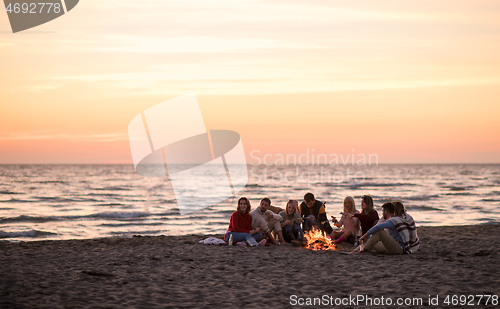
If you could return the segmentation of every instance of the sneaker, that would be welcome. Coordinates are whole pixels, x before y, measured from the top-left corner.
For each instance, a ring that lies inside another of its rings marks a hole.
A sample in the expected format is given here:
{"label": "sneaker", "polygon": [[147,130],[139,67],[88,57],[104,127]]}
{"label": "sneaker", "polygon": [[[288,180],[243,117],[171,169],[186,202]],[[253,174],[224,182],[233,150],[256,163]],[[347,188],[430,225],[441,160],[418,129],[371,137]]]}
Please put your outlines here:
{"label": "sneaker", "polygon": [[268,240],[265,239],[261,240],[258,244],[258,246],[265,246],[267,242],[267,241]]}
{"label": "sneaker", "polygon": [[239,241],[241,242],[237,242],[236,245],[241,246],[247,246],[247,244],[243,241]]}
{"label": "sneaker", "polygon": [[254,247],[252,246],[257,246],[258,244],[256,240],[252,237],[248,239],[247,239],[246,243],[247,242],[249,246]]}

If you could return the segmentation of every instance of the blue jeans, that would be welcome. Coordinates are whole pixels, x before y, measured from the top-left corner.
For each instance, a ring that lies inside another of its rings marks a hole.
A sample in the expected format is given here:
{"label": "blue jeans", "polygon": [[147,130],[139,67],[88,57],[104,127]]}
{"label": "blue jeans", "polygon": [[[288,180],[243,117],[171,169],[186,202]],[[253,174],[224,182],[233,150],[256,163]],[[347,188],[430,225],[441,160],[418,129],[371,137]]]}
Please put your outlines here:
{"label": "blue jeans", "polygon": [[283,227],[283,235],[286,242],[290,242],[293,240],[297,240],[297,239],[301,240],[304,238],[304,234],[299,224],[294,222],[293,226],[287,225]]}
{"label": "blue jeans", "polygon": [[314,216],[315,215],[308,215],[310,216],[306,217],[303,223],[303,231],[306,232],[310,231],[316,224],[316,220]]}
{"label": "blue jeans", "polygon": [[233,243],[235,243],[241,241],[245,241],[252,237],[257,241],[259,241],[262,237],[263,236],[262,232],[260,232],[256,234],[253,235],[249,233],[237,232],[227,232],[225,236],[225,241],[228,242],[231,234],[233,238]]}

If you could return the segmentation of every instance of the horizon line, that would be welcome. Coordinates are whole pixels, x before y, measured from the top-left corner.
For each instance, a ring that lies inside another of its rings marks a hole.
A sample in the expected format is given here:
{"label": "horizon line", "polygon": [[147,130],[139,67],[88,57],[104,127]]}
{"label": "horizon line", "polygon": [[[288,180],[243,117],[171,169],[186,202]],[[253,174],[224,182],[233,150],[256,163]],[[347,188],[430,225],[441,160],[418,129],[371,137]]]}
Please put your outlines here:
{"label": "horizon line", "polygon": [[[493,165],[500,164],[500,162],[480,163],[463,162],[459,163],[389,163],[367,164],[360,165],[356,164],[355,165],[347,164],[282,164],[278,165],[272,164],[273,165],[260,164],[256,164],[248,163],[245,165],[264,166],[355,166],[362,167],[367,166],[390,165]],[[0,165],[135,165],[132,163],[0,163]],[[196,164],[190,163],[173,163],[176,165],[194,165]]]}

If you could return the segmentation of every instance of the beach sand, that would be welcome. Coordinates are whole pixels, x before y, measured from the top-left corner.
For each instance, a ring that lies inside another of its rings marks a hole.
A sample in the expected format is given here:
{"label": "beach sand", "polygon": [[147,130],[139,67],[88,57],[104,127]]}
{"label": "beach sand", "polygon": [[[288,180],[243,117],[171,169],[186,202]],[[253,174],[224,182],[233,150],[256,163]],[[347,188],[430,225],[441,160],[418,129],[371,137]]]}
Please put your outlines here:
{"label": "beach sand", "polygon": [[[500,225],[476,225],[469,226],[421,227],[417,229],[422,243],[418,252],[412,255],[393,256],[365,253],[354,256],[343,254],[339,251],[312,251],[301,247],[285,246],[248,247],[203,245],[197,242],[209,236],[144,237],[54,241],[38,241],[19,243],[0,243],[0,308],[221,308],[275,308],[290,307],[292,294],[302,298],[330,296],[334,299],[362,295],[374,298],[389,297],[394,300],[398,297],[423,298],[423,304],[427,306],[429,296],[439,295],[439,303],[441,307],[446,296],[459,295],[500,294]],[[364,307],[359,303],[347,307],[355,308]],[[344,245],[345,249],[352,249],[351,245]]]}

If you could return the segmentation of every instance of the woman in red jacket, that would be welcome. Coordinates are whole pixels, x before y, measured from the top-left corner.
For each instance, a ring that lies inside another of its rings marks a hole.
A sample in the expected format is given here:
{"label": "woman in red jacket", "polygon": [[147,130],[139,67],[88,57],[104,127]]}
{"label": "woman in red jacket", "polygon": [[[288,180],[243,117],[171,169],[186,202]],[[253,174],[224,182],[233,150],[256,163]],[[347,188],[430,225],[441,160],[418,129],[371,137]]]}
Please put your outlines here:
{"label": "woman in red jacket", "polygon": [[[262,233],[260,230],[260,228],[252,229],[252,217],[250,214],[251,207],[250,202],[246,197],[241,197],[238,201],[238,205],[237,209],[231,216],[229,226],[227,231],[225,235],[225,241],[228,242],[232,234],[232,240],[234,244],[241,241],[246,241],[249,245],[253,246],[257,245],[257,240],[262,239]],[[265,244],[265,239],[258,244],[260,245]]]}

